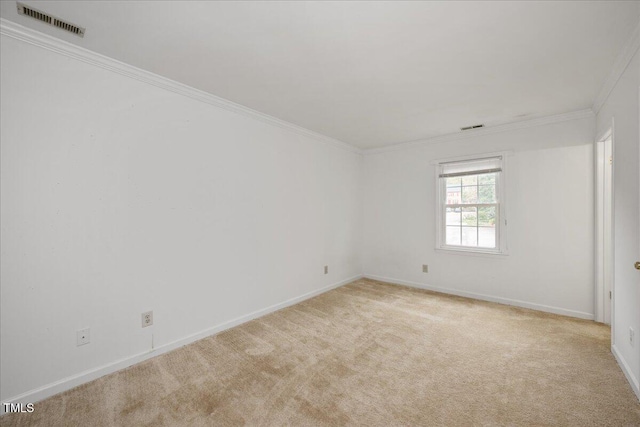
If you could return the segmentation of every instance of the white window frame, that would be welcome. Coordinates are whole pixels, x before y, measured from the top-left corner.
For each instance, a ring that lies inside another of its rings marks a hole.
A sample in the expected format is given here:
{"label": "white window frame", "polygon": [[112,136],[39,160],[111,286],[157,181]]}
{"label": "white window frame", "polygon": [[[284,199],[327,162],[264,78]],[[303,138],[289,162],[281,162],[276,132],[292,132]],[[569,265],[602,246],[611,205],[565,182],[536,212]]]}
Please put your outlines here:
{"label": "white window frame", "polygon": [[[477,255],[508,255],[507,248],[507,225],[505,187],[506,189],[507,165],[507,152],[498,152],[444,159],[433,162],[435,164],[436,202],[436,250],[440,251],[460,254]],[[498,172],[496,178],[496,200],[498,207],[496,214],[496,248],[467,247],[446,244],[446,223],[445,219],[446,199],[446,178],[439,178],[444,164],[461,163],[497,157],[501,157],[501,172]]]}

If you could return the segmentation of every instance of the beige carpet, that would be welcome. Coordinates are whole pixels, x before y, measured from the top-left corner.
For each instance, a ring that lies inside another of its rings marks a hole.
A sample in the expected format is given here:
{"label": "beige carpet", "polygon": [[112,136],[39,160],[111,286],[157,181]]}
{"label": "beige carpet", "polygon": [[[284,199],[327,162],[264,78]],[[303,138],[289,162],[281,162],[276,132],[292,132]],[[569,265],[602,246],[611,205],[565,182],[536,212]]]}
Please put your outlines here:
{"label": "beige carpet", "polygon": [[102,378],[36,404],[34,414],[12,414],[0,418],[0,425],[94,426],[103,425],[143,426],[213,425],[290,426],[328,425],[531,426],[636,426],[640,425],[640,405],[610,352],[610,333],[608,327],[587,321],[364,280],[360,280],[304,302]]}

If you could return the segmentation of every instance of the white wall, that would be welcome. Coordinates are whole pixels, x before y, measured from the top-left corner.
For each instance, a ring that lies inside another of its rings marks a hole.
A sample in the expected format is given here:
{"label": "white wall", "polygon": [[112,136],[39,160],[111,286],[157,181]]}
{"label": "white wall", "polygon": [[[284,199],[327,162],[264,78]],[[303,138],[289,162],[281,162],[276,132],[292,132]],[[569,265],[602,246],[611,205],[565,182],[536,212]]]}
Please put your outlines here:
{"label": "white wall", "polygon": [[640,331],[640,272],[634,269],[634,262],[640,260],[640,217],[639,194],[640,147],[639,126],[640,53],[636,53],[597,115],[597,131],[598,135],[610,128],[613,118],[614,126],[614,222],[614,316],[612,320],[613,332],[613,349],[639,397],[638,382],[640,375],[640,346],[637,342],[633,347],[629,341],[629,327],[634,328],[637,338]]}
{"label": "white wall", "polygon": [[[117,362],[110,369],[124,366],[152,347],[163,348],[243,316],[360,275],[361,224],[360,181],[361,155],[246,116],[209,105],[3,35],[1,54],[1,379],[1,401],[7,401],[18,395],[44,387],[29,396],[38,398],[91,378],[81,373]],[[76,329],[91,327],[91,344],[76,347]],[[154,326],[142,330],[140,315],[145,310],[154,310]],[[323,265],[329,264],[330,274],[323,275]]]}
{"label": "white wall", "polygon": [[[364,275],[370,277],[519,305],[591,319],[594,312],[594,293],[593,252],[594,248],[593,143],[594,117],[585,118],[500,133],[479,132],[473,137],[439,143],[408,144],[389,151],[365,153],[363,167],[364,213]],[[505,150],[513,152],[507,159],[506,186],[509,256],[475,256],[436,251],[436,226],[435,222],[436,188],[433,160],[460,156],[495,152]],[[429,274],[422,273],[422,264],[429,264]]]}

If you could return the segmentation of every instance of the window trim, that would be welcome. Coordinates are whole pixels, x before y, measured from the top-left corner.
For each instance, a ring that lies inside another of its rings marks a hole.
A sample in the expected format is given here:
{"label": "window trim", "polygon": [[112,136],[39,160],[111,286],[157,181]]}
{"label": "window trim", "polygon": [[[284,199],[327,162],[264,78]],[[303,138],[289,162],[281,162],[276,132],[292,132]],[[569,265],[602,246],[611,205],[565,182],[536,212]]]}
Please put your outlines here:
{"label": "window trim", "polygon": [[[508,255],[507,246],[507,227],[506,202],[507,156],[511,153],[507,152],[496,152],[492,153],[484,153],[453,158],[441,159],[431,163],[435,165],[436,203],[436,241],[435,247],[436,251],[464,255],[488,256],[492,257],[497,255],[502,256]],[[497,213],[496,240],[496,249],[487,248],[456,246],[446,244],[446,226],[444,213],[446,208],[446,184],[445,179],[440,177],[442,165],[448,163],[465,162],[484,159],[492,157],[501,157],[501,172],[498,174],[496,182],[496,195],[498,207]]]}

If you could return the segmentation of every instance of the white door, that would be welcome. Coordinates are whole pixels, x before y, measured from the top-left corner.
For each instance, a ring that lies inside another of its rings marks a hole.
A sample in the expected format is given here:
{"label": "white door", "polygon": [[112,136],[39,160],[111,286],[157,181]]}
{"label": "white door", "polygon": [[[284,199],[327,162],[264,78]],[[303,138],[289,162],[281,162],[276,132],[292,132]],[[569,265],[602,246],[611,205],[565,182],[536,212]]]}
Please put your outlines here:
{"label": "white door", "polygon": [[[640,310],[640,208],[636,212],[638,236],[638,241],[636,247],[635,257],[635,261],[634,266],[636,270],[635,281],[636,285],[639,290],[638,295],[637,309]],[[639,131],[637,144],[639,149],[639,155],[638,162],[636,165],[636,170],[640,171],[640,108],[638,114],[638,121]],[[640,201],[640,172],[638,175],[638,179],[639,203]],[[638,93],[639,107],[640,105],[640,85],[638,88]]]}
{"label": "white door", "polygon": [[596,144],[596,259],[595,270],[596,274],[595,313],[595,321],[611,324],[614,261],[613,256],[613,155],[612,129],[609,129]]}
{"label": "white door", "polygon": [[611,315],[612,301],[614,261],[613,256],[613,201],[612,197],[613,193],[613,156],[612,137],[610,133],[604,142],[604,164],[603,170],[604,174],[603,178],[603,239],[604,249],[603,253],[604,293],[604,324],[611,324]]}

